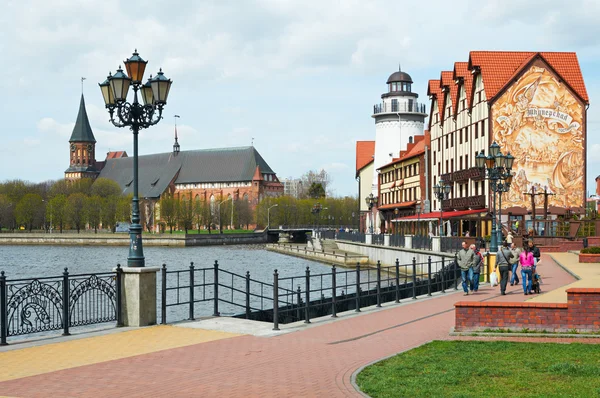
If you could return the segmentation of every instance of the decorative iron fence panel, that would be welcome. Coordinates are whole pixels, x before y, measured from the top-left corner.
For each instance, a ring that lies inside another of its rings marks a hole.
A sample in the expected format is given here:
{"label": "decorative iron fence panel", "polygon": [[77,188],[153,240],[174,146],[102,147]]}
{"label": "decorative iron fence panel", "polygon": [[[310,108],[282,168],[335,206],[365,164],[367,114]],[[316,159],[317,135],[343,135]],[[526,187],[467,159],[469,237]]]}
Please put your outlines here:
{"label": "decorative iron fence panel", "polygon": [[432,238],[428,236],[418,235],[414,235],[412,238],[412,248],[415,249],[424,249],[431,250],[432,248]]}
{"label": "decorative iron fence panel", "polygon": [[360,243],[365,243],[365,234],[361,233],[349,232],[340,232],[336,235],[338,240],[343,240],[355,242]]}
{"label": "decorative iron fence panel", "polygon": [[403,235],[391,235],[390,238],[390,246],[399,247],[405,247],[405,236]]}
{"label": "decorative iron fence panel", "polygon": [[7,337],[52,331],[62,329],[64,335],[68,335],[70,327],[82,326],[116,321],[120,325],[120,310],[121,296],[120,287],[122,272],[119,265],[117,272],[89,274],[69,275],[67,267],[62,276],[8,280],[3,270],[0,274],[0,345],[6,344]]}
{"label": "decorative iron fence panel", "polygon": [[384,245],[384,235],[382,234],[373,234],[372,237],[372,244],[377,245]]}

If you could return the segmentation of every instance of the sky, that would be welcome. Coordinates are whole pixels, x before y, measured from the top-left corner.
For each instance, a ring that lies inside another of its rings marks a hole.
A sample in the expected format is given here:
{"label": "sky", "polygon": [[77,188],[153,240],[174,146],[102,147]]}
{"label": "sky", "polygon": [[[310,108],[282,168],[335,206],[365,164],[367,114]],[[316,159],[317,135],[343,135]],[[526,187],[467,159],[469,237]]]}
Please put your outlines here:
{"label": "sky", "polygon": [[600,89],[600,0],[555,1],[475,0],[384,1],[376,0],[205,0],[191,1],[45,0],[4,0],[0,21],[0,52],[2,59],[0,123],[0,180],[15,179],[38,182],[63,178],[69,157],[69,139],[76,119],[82,87],[90,120],[96,140],[96,160],[103,160],[106,151],[125,150],[132,155],[132,136],[129,130],[111,126],[98,85],[136,49],[147,62],[146,77],[160,68],[174,81],[161,123],[139,134],[140,155],[172,151],[175,115],[181,150],[254,145],[280,179],[298,177],[310,170],[324,169],[331,175],[333,195],[356,195],[355,150],[356,140],[374,140],[375,129],[372,109],[386,90],[386,78],[400,66],[413,77],[413,89],[430,109],[426,94],[427,80],[439,78],[441,70],[452,70],[455,61],[467,61],[470,50],[577,51],[591,105],[588,111],[588,192],[594,193],[594,178],[600,174],[600,115],[595,111]]}

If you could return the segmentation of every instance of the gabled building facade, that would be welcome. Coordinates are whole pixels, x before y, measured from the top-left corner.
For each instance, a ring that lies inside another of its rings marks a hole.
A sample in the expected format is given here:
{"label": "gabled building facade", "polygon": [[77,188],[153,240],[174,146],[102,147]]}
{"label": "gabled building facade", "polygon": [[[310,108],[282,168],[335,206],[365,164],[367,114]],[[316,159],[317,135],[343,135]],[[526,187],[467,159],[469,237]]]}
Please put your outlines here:
{"label": "gabled building facade", "polygon": [[[453,233],[483,236],[490,234],[489,212],[493,205],[488,183],[482,170],[475,168],[475,156],[482,151],[485,155],[492,142],[497,142],[504,154],[509,152],[516,158],[512,169],[514,178],[509,192],[502,195],[502,208],[521,214],[527,213],[530,200],[523,194],[532,188],[551,191],[550,205],[559,208],[583,208],[585,204],[585,183],[586,161],[585,144],[587,129],[586,112],[589,100],[575,53],[472,51],[467,62],[456,62],[452,71],[444,71],[438,80],[429,80],[428,94],[431,100],[430,121],[432,169],[432,187],[442,180],[451,186],[450,197],[441,203],[433,197],[432,206],[433,211],[443,211],[448,219],[457,218],[451,226]],[[503,224],[506,228],[518,219],[525,220],[524,216],[514,217],[506,210],[503,214]]]}

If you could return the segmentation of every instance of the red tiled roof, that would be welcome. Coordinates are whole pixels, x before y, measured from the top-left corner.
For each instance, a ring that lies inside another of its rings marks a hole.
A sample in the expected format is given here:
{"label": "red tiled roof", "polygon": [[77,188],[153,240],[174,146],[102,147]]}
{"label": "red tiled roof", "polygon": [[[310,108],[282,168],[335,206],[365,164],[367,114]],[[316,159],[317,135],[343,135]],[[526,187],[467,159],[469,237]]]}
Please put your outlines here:
{"label": "red tiled roof", "polygon": [[471,51],[469,57],[469,69],[476,67],[480,67],[481,72],[486,94],[488,101],[493,99],[520,71],[526,64],[538,55],[552,67],[575,92],[587,103],[589,103],[589,98],[587,93],[579,64],[575,52],[516,52],[494,51]]}
{"label": "red tiled roof", "polygon": [[[444,99],[440,87],[440,80],[429,80],[427,96],[434,96],[437,100],[438,107],[438,111],[440,115],[440,121],[443,114],[443,103]],[[429,123],[431,127],[431,116]],[[433,108],[432,111],[433,113]]]}
{"label": "red tiled roof", "polygon": [[[451,103],[453,107],[457,101],[457,86],[454,82],[453,77],[453,71],[442,71],[440,79],[440,88],[443,89],[446,85],[449,91]],[[447,108],[447,104],[445,102],[446,96],[444,92],[443,102],[444,100],[443,107],[443,112]],[[447,115],[443,115],[445,116],[440,118],[448,117]]]}
{"label": "red tiled roof", "polygon": [[375,141],[357,141],[356,146],[356,175],[363,168],[373,161],[373,156],[375,152]]}
{"label": "red tiled roof", "polygon": [[[454,66],[453,81],[462,78],[462,80],[465,91],[467,103],[467,107],[470,108],[472,103],[473,79],[472,75],[468,68],[468,62],[455,62]],[[456,115],[458,112],[458,100],[457,103],[453,104],[454,114]],[[458,93],[458,86],[457,91]]]}
{"label": "red tiled roof", "polygon": [[111,151],[113,152],[108,152],[107,155],[106,159],[115,159],[119,158],[128,157],[127,153],[124,151]]}
{"label": "red tiled roof", "polygon": [[378,168],[379,171],[384,168],[419,155],[425,152],[425,145],[430,146],[431,142],[429,130],[425,130],[423,135],[419,135],[414,137],[414,143],[407,143],[407,149],[400,151],[398,158],[393,158],[392,161]]}

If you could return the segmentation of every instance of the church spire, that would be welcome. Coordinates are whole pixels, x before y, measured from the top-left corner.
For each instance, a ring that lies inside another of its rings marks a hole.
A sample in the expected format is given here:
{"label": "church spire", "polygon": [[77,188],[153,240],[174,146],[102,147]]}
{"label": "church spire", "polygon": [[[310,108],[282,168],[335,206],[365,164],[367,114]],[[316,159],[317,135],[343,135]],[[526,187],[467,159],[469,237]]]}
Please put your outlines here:
{"label": "church spire", "polygon": [[96,141],[92,131],[86,110],[85,105],[84,97],[82,92],[79,110],[76,122],[69,142],[87,142],[96,143]]}
{"label": "church spire", "polygon": [[180,151],[180,146],[178,142],[177,129],[177,124],[176,126],[177,118],[181,118],[180,117],[179,115],[174,115],[175,121],[175,141],[173,147],[173,151],[174,155],[177,155]]}

